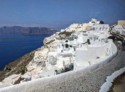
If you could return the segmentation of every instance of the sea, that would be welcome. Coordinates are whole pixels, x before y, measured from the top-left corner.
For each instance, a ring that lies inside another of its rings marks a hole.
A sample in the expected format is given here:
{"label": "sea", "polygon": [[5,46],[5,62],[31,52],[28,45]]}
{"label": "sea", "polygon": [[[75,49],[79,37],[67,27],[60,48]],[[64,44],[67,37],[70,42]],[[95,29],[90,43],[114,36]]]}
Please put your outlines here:
{"label": "sea", "polygon": [[30,35],[14,34],[0,34],[0,70],[2,70],[5,66],[6,65],[11,62],[17,59],[30,52],[42,46],[43,45],[43,41],[45,37],[49,36],[48,34],[36,35]]}

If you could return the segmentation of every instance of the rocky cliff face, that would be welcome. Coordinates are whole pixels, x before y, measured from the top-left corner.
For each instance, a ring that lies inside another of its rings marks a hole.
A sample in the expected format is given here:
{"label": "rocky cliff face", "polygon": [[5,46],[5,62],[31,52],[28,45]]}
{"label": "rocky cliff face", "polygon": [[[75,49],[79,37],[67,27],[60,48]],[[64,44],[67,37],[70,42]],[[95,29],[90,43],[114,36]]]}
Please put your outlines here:
{"label": "rocky cliff face", "polygon": [[52,34],[56,32],[57,30],[44,27],[27,27],[15,26],[9,27],[3,26],[5,27],[1,27],[0,30],[0,34],[3,33],[7,33],[12,34],[10,33],[15,34],[22,34],[31,35],[35,35],[38,34],[36,35],[41,34]]}

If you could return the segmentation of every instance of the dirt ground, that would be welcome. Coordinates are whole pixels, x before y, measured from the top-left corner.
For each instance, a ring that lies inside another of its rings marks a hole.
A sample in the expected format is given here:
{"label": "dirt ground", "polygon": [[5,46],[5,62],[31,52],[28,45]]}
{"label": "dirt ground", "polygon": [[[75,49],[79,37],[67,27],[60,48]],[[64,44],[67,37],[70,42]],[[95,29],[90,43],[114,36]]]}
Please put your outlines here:
{"label": "dirt ground", "polygon": [[125,92],[125,71],[123,74],[118,77],[114,80],[113,85],[110,90],[109,92]]}

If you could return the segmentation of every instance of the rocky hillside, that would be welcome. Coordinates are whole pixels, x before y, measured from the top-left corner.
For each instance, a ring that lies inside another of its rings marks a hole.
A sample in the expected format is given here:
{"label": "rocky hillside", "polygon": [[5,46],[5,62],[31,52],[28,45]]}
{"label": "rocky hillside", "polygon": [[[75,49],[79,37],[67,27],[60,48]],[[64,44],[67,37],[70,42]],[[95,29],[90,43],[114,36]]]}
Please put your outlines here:
{"label": "rocky hillside", "polygon": [[5,27],[1,27],[0,30],[0,34],[4,33],[8,33],[11,34],[9,33],[16,34],[21,34],[32,35],[45,34],[52,34],[56,32],[58,30],[48,28],[46,27],[28,27],[14,26],[10,27],[4,26]]}
{"label": "rocky hillside", "polygon": [[13,62],[12,62],[9,64],[5,66],[4,70],[0,71],[0,81],[1,81],[8,76],[12,75],[13,74],[19,74],[19,73],[23,74],[26,70],[25,66],[29,63],[29,61],[33,59],[34,55],[34,51],[31,52],[18,59]]}

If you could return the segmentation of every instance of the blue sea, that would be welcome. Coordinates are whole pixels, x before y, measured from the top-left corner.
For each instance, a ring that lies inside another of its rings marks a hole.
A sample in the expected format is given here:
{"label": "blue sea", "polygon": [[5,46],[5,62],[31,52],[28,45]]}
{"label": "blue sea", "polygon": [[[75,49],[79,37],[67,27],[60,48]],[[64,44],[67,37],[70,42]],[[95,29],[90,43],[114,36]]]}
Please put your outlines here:
{"label": "blue sea", "polygon": [[50,35],[29,35],[13,34],[0,34],[0,69],[3,69],[5,65],[19,58],[27,53],[28,53],[42,46],[43,44],[43,39],[48,36]]}

